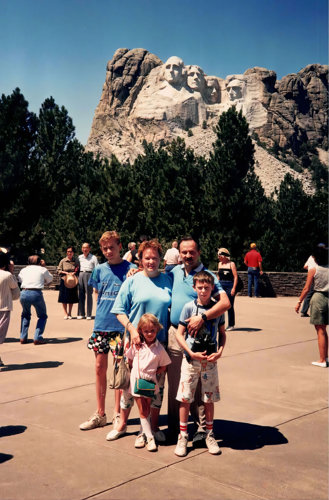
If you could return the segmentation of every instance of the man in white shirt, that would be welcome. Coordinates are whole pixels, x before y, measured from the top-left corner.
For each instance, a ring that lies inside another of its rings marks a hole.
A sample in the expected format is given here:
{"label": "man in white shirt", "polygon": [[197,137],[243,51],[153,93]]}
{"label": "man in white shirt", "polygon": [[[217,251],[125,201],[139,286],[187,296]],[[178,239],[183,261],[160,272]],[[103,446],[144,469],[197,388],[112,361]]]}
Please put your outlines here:
{"label": "man in white shirt", "polygon": [[87,320],[92,320],[93,296],[93,287],[87,284],[91,276],[93,269],[98,265],[98,261],[96,257],[90,253],[90,243],[83,243],[82,248],[82,254],[78,257],[80,265],[79,282],[79,297],[78,314],[77,319],[81,320],[81,319],[85,318],[85,307],[86,295],[87,297]]}
{"label": "man in white shirt", "polygon": [[167,273],[171,271],[179,262],[179,258],[178,243],[176,239],[172,243],[172,248],[168,249],[164,257],[164,262],[165,272]]}
{"label": "man in white shirt", "polygon": [[42,337],[47,321],[47,314],[46,305],[43,296],[42,289],[53,280],[53,277],[46,268],[40,265],[40,257],[36,255],[33,255],[28,258],[28,266],[22,269],[18,275],[18,279],[21,284],[21,291],[20,300],[22,307],[21,321],[20,344],[27,344],[28,329],[30,324],[31,314],[31,306],[33,305],[36,311],[38,319],[34,335],[34,345],[46,344],[46,340]]}

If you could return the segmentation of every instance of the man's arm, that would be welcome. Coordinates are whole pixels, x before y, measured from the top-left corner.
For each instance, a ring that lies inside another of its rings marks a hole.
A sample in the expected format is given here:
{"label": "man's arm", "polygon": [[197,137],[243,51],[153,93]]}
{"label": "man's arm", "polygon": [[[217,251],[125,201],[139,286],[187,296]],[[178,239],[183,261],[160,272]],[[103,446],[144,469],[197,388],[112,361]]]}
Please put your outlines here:
{"label": "man's arm", "polygon": [[[226,293],[223,290],[218,297],[213,297],[218,301],[213,307],[208,310],[204,312],[208,320],[210,320],[218,317],[225,313],[231,306],[228,298]],[[200,315],[196,316],[193,316],[187,319],[186,320],[188,330],[189,334],[194,336],[205,322]]]}

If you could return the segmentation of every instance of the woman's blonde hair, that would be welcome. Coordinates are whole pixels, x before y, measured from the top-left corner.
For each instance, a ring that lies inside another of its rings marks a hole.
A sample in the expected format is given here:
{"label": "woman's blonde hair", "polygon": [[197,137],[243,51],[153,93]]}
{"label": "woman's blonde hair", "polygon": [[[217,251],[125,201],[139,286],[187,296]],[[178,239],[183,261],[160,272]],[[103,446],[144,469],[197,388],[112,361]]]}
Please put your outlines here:
{"label": "woman's blonde hair", "polygon": [[150,313],[146,313],[144,314],[143,314],[139,321],[137,328],[139,334],[141,335],[143,329],[146,325],[151,324],[157,329],[158,333],[163,327],[156,316]]}

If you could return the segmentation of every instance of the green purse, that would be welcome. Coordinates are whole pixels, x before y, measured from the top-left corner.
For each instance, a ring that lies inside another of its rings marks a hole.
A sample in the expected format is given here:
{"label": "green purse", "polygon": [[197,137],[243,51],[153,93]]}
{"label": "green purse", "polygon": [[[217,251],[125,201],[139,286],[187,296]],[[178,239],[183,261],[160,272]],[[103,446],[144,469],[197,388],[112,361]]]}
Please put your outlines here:
{"label": "green purse", "polygon": [[134,393],[145,397],[150,397],[151,399],[154,395],[155,391],[155,383],[146,379],[138,378],[135,382]]}
{"label": "green purse", "polygon": [[140,378],[139,359],[139,351],[137,352],[138,360],[138,372],[139,378],[137,378],[135,382],[134,393],[138,395],[146,397],[153,398],[155,391],[155,383],[152,381],[147,380],[142,378]]}

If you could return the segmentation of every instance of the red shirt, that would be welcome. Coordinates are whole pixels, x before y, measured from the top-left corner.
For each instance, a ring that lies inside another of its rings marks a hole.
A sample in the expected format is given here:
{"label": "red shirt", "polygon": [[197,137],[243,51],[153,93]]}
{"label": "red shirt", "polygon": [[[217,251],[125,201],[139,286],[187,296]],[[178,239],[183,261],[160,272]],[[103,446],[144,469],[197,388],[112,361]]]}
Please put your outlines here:
{"label": "red shirt", "polygon": [[262,262],[262,258],[260,253],[256,250],[254,249],[252,249],[245,255],[244,262],[248,267],[259,267],[259,263]]}

